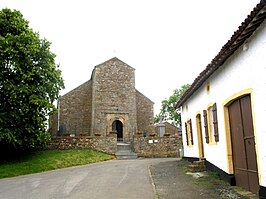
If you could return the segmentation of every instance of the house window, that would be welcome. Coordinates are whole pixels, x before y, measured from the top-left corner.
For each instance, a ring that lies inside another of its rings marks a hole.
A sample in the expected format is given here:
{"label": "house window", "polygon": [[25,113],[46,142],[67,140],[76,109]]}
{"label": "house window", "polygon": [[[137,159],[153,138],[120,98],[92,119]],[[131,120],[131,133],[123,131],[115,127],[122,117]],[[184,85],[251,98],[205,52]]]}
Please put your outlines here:
{"label": "house window", "polygon": [[213,140],[212,138],[213,138],[214,127],[213,122],[213,107],[212,106],[208,108],[208,118],[209,132],[210,142],[214,141]]}
{"label": "house window", "polygon": [[214,103],[212,107],[213,117],[213,129],[215,142],[218,142],[219,140],[218,124],[217,111],[217,107],[216,102],[215,105]]}
{"label": "house window", "polygon": [[186,140],[187,146],[189,146],[189,142],[188,129],[188,125],[186,121],[185,123],[185,128],[186,136]]}
{"label": "house window", "polygon": [[208,126],[207,111],[205,110],[203,110],[204,125],[205,133],[205,137],[206,143],[209,143],[209,131]]}
{"label": "house window", "polygon": [[206,143],[215,142],[213,141],[218,142],[219,140],[218,126],[217,111],[217,106],[215,102],[213,105],[209,107],[207,111],[205,109],[203,112],[204,121],[205,133]]}
{"label": "house window", "polygon": [[186,138],[186,142],[188,146],[192,146],[194,144],[193,137],[192,123],[190,118],[187,122],[185,122]]}

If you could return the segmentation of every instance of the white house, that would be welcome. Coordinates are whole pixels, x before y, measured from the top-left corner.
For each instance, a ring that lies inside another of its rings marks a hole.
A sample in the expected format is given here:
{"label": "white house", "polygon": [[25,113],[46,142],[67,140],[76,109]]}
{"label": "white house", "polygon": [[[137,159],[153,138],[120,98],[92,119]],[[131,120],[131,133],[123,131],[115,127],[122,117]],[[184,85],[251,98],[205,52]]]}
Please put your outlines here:
{"label": "white house", "polygon": [[178,102],[176,107],[182,107],[182,126],[184,149],[184,157],[191,160],[201,159],[205,159],[206,167],[219,172],[221,178],[228,181],[232,185],[237,185],[255,193],[259,193],[261,198],[266,198],[266,26],[266,0],[262,0],[254,9],[207,67],[201,72]]}

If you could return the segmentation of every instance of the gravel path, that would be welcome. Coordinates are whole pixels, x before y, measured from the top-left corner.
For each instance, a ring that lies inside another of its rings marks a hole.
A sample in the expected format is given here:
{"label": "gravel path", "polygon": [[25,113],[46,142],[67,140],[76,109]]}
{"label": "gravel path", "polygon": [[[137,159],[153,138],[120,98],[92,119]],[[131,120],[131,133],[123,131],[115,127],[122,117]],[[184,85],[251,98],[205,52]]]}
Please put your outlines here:
{"label": "gravel path", "polygon": [[194,176],[186,174],[187,166],[189,162],[182,160],[174,160],[170,161],[162,162],[161,163],[150,166],[151,173],[155,186],[157,194],[157,198],[162,199],[197,199],[212,199],[223,198],[236,199],[259,198],[253,195],[244,196],[239,194],[236,190],[237,188],[231,186],[223,181],[218,179],[214,177],[209,176],[207,172],[203,172],[197,173]]}

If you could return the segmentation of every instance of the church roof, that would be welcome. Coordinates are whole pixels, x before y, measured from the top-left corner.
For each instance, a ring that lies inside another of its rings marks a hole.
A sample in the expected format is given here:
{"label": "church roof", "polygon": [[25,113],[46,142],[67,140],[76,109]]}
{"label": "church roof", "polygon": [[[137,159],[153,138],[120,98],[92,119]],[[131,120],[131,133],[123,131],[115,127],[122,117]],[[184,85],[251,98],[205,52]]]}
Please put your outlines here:
{"label": "church roof", "polygon": [[261,24],[265,19],[266,17],[266,0],[261,0],[261,1],[253,10],[250,14],[234,33],[228,42],[224,45],[220,51],[214,58],[198,76],[194,81],[192,84],[179,100],[176,105],[176,108],[180,107],[188,99],[192,96],[194,92],[198,90],[202,85],[217,69],[221,67],[228,58],[246,41]]}
{"label": "church roof", "polygon": [[109,62],[119,61],[120,62],[126,65],[126,66],[132,70],[134,70],[136,69],[132,67],[126,63],[116,57],[114,57],[102,63],[95,66],[92,72],[91,77],[91,81],[93,79],[95,71],[96,68],[101,67],[105,65]]}
{"label": "church roof", "polygon": [[151,102],[153,104],[155,103],[150,99],[147,97],[142,93],[136,89],[136,93],[137,93],[143,97],[147,100]]}
{"label": "church roof", "polygon": [[126,65],[130,68],[134,70],[136,69],[132,67],[118,58],[116,57],[114,57],[102,63],[95,66],[95,68],[98,67],[102,66],[109,62],[116,61],[122,62],[122,63]]}

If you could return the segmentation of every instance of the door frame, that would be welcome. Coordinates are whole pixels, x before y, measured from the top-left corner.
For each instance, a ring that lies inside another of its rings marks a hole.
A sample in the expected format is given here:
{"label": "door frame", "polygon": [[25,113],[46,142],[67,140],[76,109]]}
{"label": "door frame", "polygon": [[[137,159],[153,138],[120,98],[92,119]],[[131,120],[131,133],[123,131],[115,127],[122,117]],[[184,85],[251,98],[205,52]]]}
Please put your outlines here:
{"label": "door frame", "polygon": [[255,138],[254,140],[255,144],[255,149],[257,162],[257,166],[259,185],[261,181],[261,176],[259,160],[258,145],[255,143],[259,143],[257,141],[257,137],[255,121],[256,121],[254,111],[254,100],[253,89],[249,88],[248,89],[244,89],[232,95],[226,99],[223,103],[224,118],[225,124],[226,147],[227,155],[227,170],[228,174],[234,174],[233,157],[232,146],[231,133],[229,116],[229,112],[228,107],[235,101],[247,95],[250,95],[251,106],[251,110],[253,127],[253,131]]}
{"label": "door frame", "polygon": [[204,158],[204,148],[202,130],[201,114],[199,112],[196,116],[196,124],[197,130],[198,146],[199,158]]}

